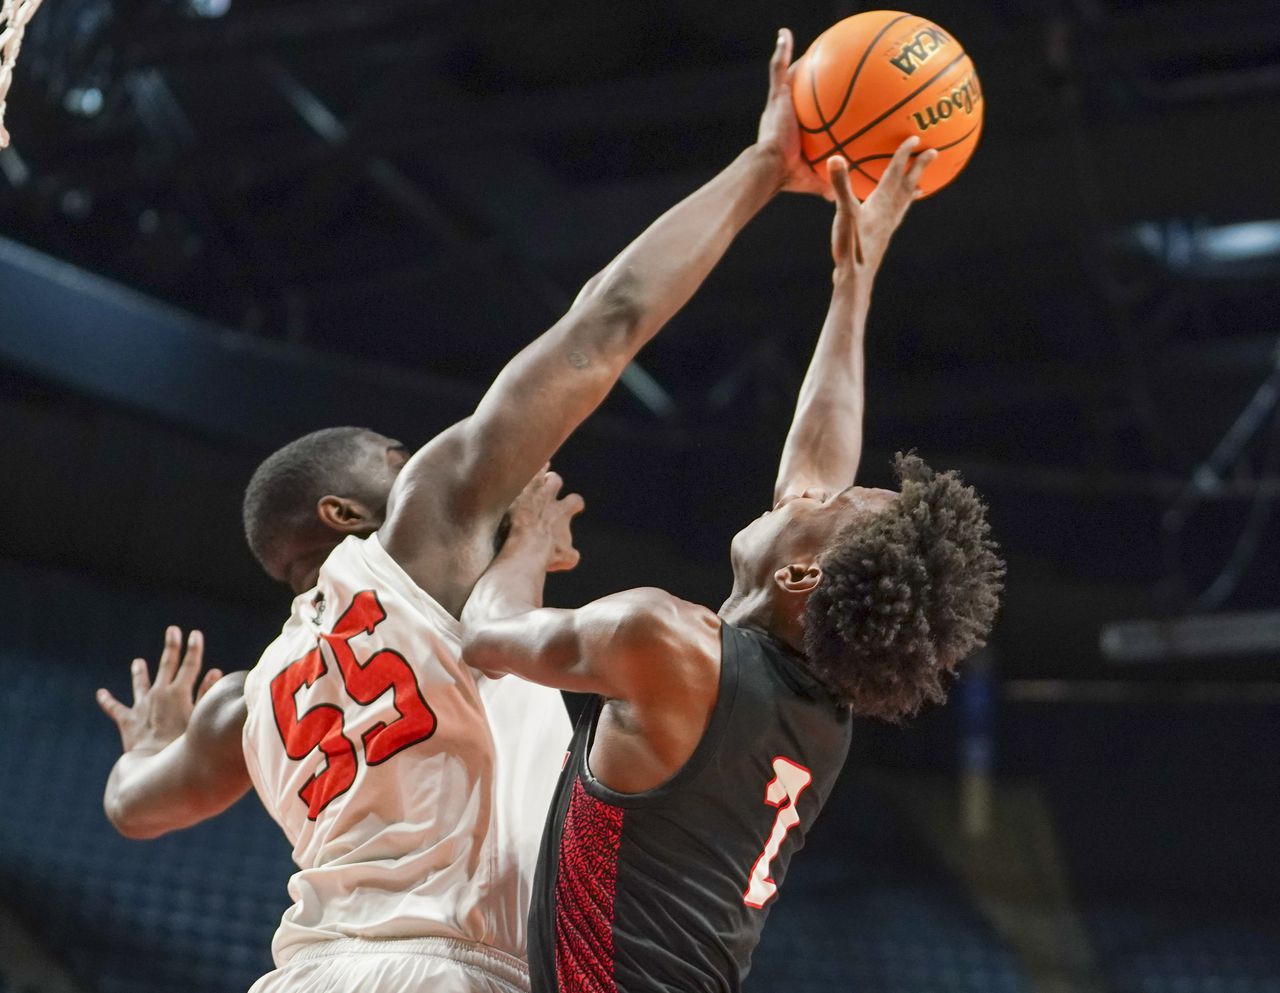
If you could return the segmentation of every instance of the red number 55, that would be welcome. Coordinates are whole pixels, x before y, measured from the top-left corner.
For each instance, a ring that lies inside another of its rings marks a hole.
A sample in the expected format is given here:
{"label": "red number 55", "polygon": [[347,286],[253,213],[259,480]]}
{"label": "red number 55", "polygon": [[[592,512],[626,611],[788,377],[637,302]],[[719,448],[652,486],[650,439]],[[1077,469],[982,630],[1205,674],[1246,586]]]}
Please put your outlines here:
{"label": "red number 55", "polygon": [[[319,636],[327,644],[349,695],[359,704],[371,704],[389,690],[394,691],[394,708],[399,716],[389,721],[379,721],[360,736],[367,765],[378,765],[404,749],[432,737],[437,719],[421,694],[410,665],[399,652],[383,648],[361,663],[349,643],[357,634],[371,634],[387,615],[372,589],[358,593],[329,633]],[[352,787],[359,767],[355,745],[346,734],[343,709],[331,704],[319,704],[299,714],[295,695],[304,687],[310,687],[328,671],[328,664],[319,645],[281,671],[270,683],[275,722],[290,760],[302,760],[319,748],[325,757],[325,767],[309,777],[297,793],[308,806],[308,819],[313,820],[332,801]]]}

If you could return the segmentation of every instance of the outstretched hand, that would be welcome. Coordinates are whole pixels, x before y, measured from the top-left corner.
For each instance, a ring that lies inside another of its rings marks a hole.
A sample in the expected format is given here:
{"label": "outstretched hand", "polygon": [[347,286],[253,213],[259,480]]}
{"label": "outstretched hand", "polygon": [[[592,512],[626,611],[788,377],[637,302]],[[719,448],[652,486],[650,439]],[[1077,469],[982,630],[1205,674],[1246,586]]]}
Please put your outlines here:
{"label": "outstretched hand", "polygon": [[837,207],[832,232],[832,250],[837,276],[854,272],[874,276],[883,258],[891,239],[913,202],[920,198],[919,181],[928,165],[936,159],[938,153],[932,149],[912,155],[920,140],[914,136],[905,140],[896,151],[877,185],[865,202],[860,202],[853,193],[846,159],[835,155],[827,161]]}
{"label": "outstretched hand", "polygon": [[196,686],[203,659],[203,637],[200,631],[192,631],[187,639],[186,652],[182,653],[182,631],[174,625],[166,629],[164,646],[153,683],[145,659],[134,659],[131,668],[133,696],[133,707],[126,706],[105,689],[98,689],[96,696],[99,706],[115,723],[120,733],[124,751],[159,751],[185,732],[195,705],[223,675],[219,669],[210,669]]}
{"label": "outstretched hand", "polygon": [[571,493],[561,498],[559,494],[563,486],[563,478],[545,466],[528,484],[510,508],[511,527],[509,540],[533,540],[545,545],[547,560],[545,568],[547,572],[568,571],[577,566],[581,554],[574,548],[571,527],[572,519],[586,507],[581,495]]}
{"label": "outstretched hand", "polygon": [[770,83],[767,101],[759,123],[757,144],[778,154],[785,173],[782,189],[789,191],[821,195],[829,200],[834,199],[832,189],[805,161],[801,147],[799,124],[796,117],[791,90],[793,38],[789,29],[784,28],[779,30],[775,47],[770,63]]}

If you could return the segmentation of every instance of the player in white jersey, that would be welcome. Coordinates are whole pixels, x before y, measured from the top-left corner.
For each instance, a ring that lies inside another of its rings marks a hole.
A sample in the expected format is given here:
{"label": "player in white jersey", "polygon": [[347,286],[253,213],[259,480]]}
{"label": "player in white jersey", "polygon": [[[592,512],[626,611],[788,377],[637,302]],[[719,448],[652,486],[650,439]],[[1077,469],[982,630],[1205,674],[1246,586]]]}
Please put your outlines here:
{"label": "player in white jersey", "polygon": [[[264,461],[246,491],[245,520],[248,542],[265,569],[297,593],[289,620],[251,673],[208,674],[195,692],[203,645],[195,631],[180,662],[181,632],[171,627],[153,686],[144,661],[135,659],[133,708],[99,690],[99,701],[121,730],[124,751],[107,784],[104,806],[115,826],[130,837],[152,837],[215,816],[253,787],[294,846],[293,900],[272,946],[278,968],[254,986],[256,991],[429,989],[434,993],[502,993],[527,988],[525,921],[539,835],[569,732],[558,698],[520,681],[491,681],[460,662],[458,617],[473,585],[491,561],[504,512],[577,425],[598,406],[633,356],[690,297],[747,221],[782,188],[820,190],[803,160],[789,90],[790,34],[781,31],[770,67],[770,92],[756,141],[717,177],[664,215],[586,286],[564,318],[506,365],[473,414],[408,457],[402,445],[369,431],[351,428],[316,431]],[[566,531],[561,568],[577,561]]]}
{"label": "player in white jersey", "polygon": [[273,945],[277,961],[335,952],[331,940],[357,935],[363,938],[430,938],[483,947],[484,963],[521,973],[529,892],[528,852],[534,848],[567,744],[570,724],[559,694],[518,680],[490,680],[459,662],[459,623],[410,579],[375,536],[346,538],[326,559],[314,588],[295,600],[289,622],[245,680],[244,751],[247,769],[258,793],[289,839],[299,871],[289,885],[295,902],[285,915]]}

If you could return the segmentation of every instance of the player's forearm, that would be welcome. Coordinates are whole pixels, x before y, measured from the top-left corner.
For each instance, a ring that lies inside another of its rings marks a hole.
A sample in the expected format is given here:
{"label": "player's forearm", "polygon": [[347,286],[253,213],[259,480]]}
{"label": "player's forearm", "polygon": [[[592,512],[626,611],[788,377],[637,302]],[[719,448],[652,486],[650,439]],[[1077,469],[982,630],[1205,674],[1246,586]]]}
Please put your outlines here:
{"label": "player's forearm", "polygon": [[473,668],[491,674],[509,673],[554,688],[588,692],[581,684],[581,678],[574,670],[578,656],[571,611],[541,607],[513,597],[500,606],[495,614],[464,623],[463,644],[463,660]]}
{"label": "player's forearm", "polygon": [[412,563],[420,550],[413,520],[436,520],[441,512],[454,521],[488,523],[502,513],[541,464],[545,463],[573,431],[602,402],[634,355],[692,295],[741,229],[777,191],[785,179],[781,157],[767,148],[752,146],[709,183],[662,216],[586,288],[570,311],[549,331],[527,346],[503,369],[475,412],[455,436],[451,451],[434,442],[407,466],[401,479],[420,480],[418,504],[424,504],[423,494],[444,493],[435,517],[405,508],[413,505],[402,500],[395,517],[388,520],[388,550],[403,564]]}
{"label": "player's forearm", "polygon": [[529,540],[517,532],[512,532],[499,554],[477,582],[462,612],[461,618],[464,629],[524,613],[542,606],[545,578],[546,549],[534,541]]}
{"label": "player's forearm", "polygon": [[779,153],[755,144],[744,151],[719,175],[661,216],[584,288],[574,307],[605,304],[609,311],[621,314],[629,332],[619,345],[630,359],[687,302],[723,256],[735,237],[781,188],[785,179],[784,163]]}
{"label": "player's forearm", "polygon": [[561,689],[576,689],[572,683],[563,683],[575,653],[566,649],[576,643],[570,611],[547,609],[542,606],[548,550],[547,535],[513,530],[504,547],[477,584],[463,611],[463,659],[469,666],[487,673],[509,673]]}
{"label": "player's forearm", "polygon": [[585,635],[583,616],[590,608],[576,610],[536,607],[464,627],[463,660],[473,668],[491,674],[506,673],[556,689],[617,697],[623,695],[611,670],[610,655],[616,646],[615,638]]}
{"label": "player's forearm", "polygon": [[784,447],[774,499],[811,488],[837,492],[853,482],[861,455],[865,385],[864,334],[870,302],[870,286],[859,285],[852,276],[838,275],[831,304],[799,395],[795,416]]}

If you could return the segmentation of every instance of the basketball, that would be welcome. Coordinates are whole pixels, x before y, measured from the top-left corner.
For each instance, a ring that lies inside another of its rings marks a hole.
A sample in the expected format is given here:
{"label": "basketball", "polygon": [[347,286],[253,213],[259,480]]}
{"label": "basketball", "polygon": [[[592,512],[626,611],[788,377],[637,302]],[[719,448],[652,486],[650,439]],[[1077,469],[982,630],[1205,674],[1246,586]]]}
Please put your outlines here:
{"label": "basketball", "polygon": [[973,63],[957,39],[927,19],[899,11],[871,11],[845,18],[820,35],[795,65],[791,88],[807,163],[825,179],[827,157],[838,153],[847,159],[854,193],[862,200],[869,196],[898,146],[912,134],[922,139],[918,151],[933,148],[940,154],[921,179],[921,190],[928,196],[950,183],[966,165],[981,135],[983,116],[982,91]]}

